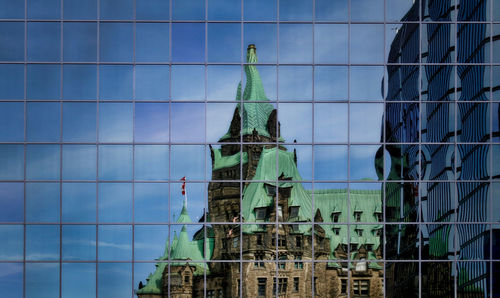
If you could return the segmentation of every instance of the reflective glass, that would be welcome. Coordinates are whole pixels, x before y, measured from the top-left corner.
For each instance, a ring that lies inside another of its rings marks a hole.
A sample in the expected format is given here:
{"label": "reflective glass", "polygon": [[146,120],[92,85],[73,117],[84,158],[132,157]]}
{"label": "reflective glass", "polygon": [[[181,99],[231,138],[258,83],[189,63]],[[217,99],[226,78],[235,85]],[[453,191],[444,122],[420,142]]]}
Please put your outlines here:
{"label": "reflective glass", "polygon": [[183,0],[172,0],[172,18],[175,20],[205,20],[205,1],[201,0],[191,0],[187,1]]}
{"label": "reflective glass", "polygon": [[209,20],[241,20],[241,2],[237,1],[225,0],[208,0],[208,7],[207,12]]}
{"label": "reflective glass", "polygon": [[131,222],[132,218],[132,185],[129,183],[99,183],[98,198],[98,208],[99,222]]}
{"label": "reflective glass", "polygon": [[103,142],[126,142],[132,140],[133,128],[133,105],[130,103],[101,103],[99,106],[99,140]]}
{"label": "reflective glass", "polygon": [[100,47],[99,52],[99,57],[102,62],[124,62],[133,60],[133,25],[130,23],[101,23],[99,28],[100,35],[100,39],[99,43]]}
{"label": "reflective glass", "polygon": [[349,0],[340,0],[336,1],[324,0],[315,0],[315,16],[317,21],[347,21],[349,16],[348,13]]}
{"label": "reflective glass", "polygon": [[[131,260],[132,254],[132,231],[131,226],[125,225],[101,225],[98,229],[98,252],[99,260],[104,261],[124,261]],[[117,276],[113,273],[112,277],[117,278]],[[125,271],[129,273],[129,270]]]}
{"label": "reflective glass", "polygon": [[136,18],[143,20],[168,20],[170,17],[170,2],[161,0],[136,0]]}
{"label": "reflective glass", "polygon": [[242,71],[240,66],[226,65],[221,66],[219,65],[211,65],[207,67],[207,100],[228,100],[233,101],[236,97],[236,91],[238,84],[241,80],[241,71]]}
{"label": "reflective glass", "polygon": [[203,66],[193,65],[176,65],[172,67],[172,100],[203,100],[205,96],[205,69]]}
{"label": "reflective glass", "polygon": [[[172,26],[172,62],[205,62],[205,29],[204,24],[196,23],[174,23]],[[184,38],[188,35],[193,38]],[[183,1],[187,3],[193,1]],[[175,3],[182,1],[177,0]]]}
{"label": "reflective glass", "polygon": [[355,180],[374,180],[378,179],[375,169],[373,166],[373,157],[380,146],[374,145],[354,145],[350,147],[350,179]]}
{"label": "reflective glass", "polygon": [[208,41],[208,62],[241,62],[241,24],[224,24],[212,23],[208,25],[207,39]]}
{"label": "reflective glass", "polygon": [[185,176],[189,179],[194,180],[204,180],[205,156],[205,147],[202,145],[172,145],[171,148],[171,179],[176,180],[181,178]]}
{"label": "reflective glass", "polygon": [[[294,142],[305,143],[310,143],[312,140],[312,103],[279,103],[279,113],[278,117],[281,125],[280,127],[281,137],[285,139],[286,142],[290,143]],[[301,119],[301,121],[297,123],[296,119]]]}
{"label": "reflective glass", "polygon": [[97,23],[78,23],[69,22],[64,24],[63,31],[64,61],[84,62],[97,61]]}
{"label": "reflective glass", "polygon": [[169,213],[168,212],[169,203],[168,192],[169,194],[168,184],[164,183],[136,183],[134,190],[134,221],[139,223],[150,222],[168,222]]}
{"label": "reflective glass", "polygon": [[348,66],[316,66],[314,70],[314,94],[315,100],[346,100],[348,97],[348,88],[346,87],[348,84]]}
{"label": "reflective glass", "polygon": [[313,5],[312,0],[287,0],[279,2],[279,11],[280,21],[311,21],[312,17],[312,9]]}
{"label": "reflective glass", "polygon": [[133,290],[132,283],[131,285],[132,277],[132,267],[130,263],[98,263],[98,297],[111,297],[115,296],[122,297],[128,297]]}
{"label": "reflective glass", "polygon": [[[352,24],[350,32],[351,36],[350,45],[350,63],[360,63],[379,64],[383,63],[384,47],[383,39],[384,33],[384,26],[379,24]],[[370,43],[366,43],[367,39],[371,41]]]}
{"label": "reflective glass", "polygon": [[135,121],[134,134],[135,142],[167,142],[169,139],[169,103],[137,103],[135,106]]}
{"label": "reflective glass", "polygon": [[164,252],[168,252],[169,242],[164,240],[169,238],[169,230],[167,225],[137,225],[134,230],[134,250],[135,252],[134,256],[136,260],[151,261],[159,258],[165,256]]}
{"label": "reflective glass", "polygon": [[380,21],[378,22],[384,21],[384,0],[351,0],[351,20],[354,21]]}
{"label": "reflective glass", "polygon": [[280,66],[278,69],[279,73],[278,82],[279,89],[278,91],[280,100],[291,100],[310,101],[312,98],[312,67],[308,66]]}
{"label": "reflective glass", "polygon": [[58,225],[26,225],[26,260],[37,261],[43,260],[48,261],[52,261],[59,260],[60,249],[60,245],[59,238],[60,230]]}
{"label": "reflective glass", "polygon": [[73,297],[78,298],[91,297],[95,295],[96,291],[96,264],[92,263],[91,264],[79,263],[62,263],[61,284],[61,297]]}
{"label": "reflective glass", "polygon": [[85,19],[97,19],[97,0],[89,0],[85,1],[75,0],[64,0],[64,19],[79,19],[77,20]]}
{"label": "reflective glass", "polygon": [[207,142],[217,142],[228,132],[228,128],[233,118],[234,113],[236,104],[230,103],[208,103],[206,107],[206,122]]}
{"label": "reflective glass", "polygon": [[258,63],[276,63],[277,53],[277,28],[276,24],[245,23],[244,26],[244,45],[254,44],[257,48],[258,54]]}
{"label": "reflective glass", "polygon": [[98,166],[99,172],[98,177],[102,180],[130,180],[132,177],[132,146],[124,145],[100,145],[98,151],[99,149],[99,156],[98,158],[99,162]]}
{"label": "reflective glass", "polygon": [[61,57],[61,40],[60,33],[61,27],[59,23],[33,22],[28,23],[27,42],[27,57],[29,61],[59,61]]}
{"label": "reflective glass", "polygon": [[0,7],[2,7],[2,10],[0,12],[0,18],[5,19],[23,19],[25,15],[25,1],[23,0],[1,0],[0,3]]}
{"label": "reflective glass", "polygon": [[314,147],[314,180],[347,180],[348,157],[347,146],[334,146],[318,145]]}
{"label": "reflective glass", "polygon": [[136,61],[145,62],[168,62],[169,58],[169,24],[161,23],[138,23],[136,26],[135,53],[135,57]]}
{"label": "reflective glass", "polygon": [[132,66],[126,65],[103,65],[99,67],[99,95],[101,99],[124,100],[131,99],[133,91],[133,70]]}
{"label": "reflective glass", "polygon": [[19,225],[2,225],[0,228],[0,234],[4,240],[4,244],[0,248],[0,258],[2,261],[9,260],[9,261],[16,260],[23,260],[23,243],[24,235],[23,226]]}
{"label": "reflective glass", "polygon": [[4,103],[0,103],[0,142],[20,142],[24,141],[24,103]]}
{"label": "reflective glass", "polygon": [[62,153],[62,176],[64,180],[96,180],[96,165],[97,151],[95,145],[64,145]]}
{"label": "reflective glass", "polygon": [[383,95],[381,88],[384,78],[384,72],[383,67],[379,66],[352,66],[350,69],[350,99],[353,100],[371,100],[369,101],[382,100]]}
{"label": "reflective glass", "polygon": [[63,103],[63,132],[62,137],[64,142],[95,142],[96,138],[96,103]]}
{"label": "reflective glass", "polygon": [[15,298],[19,298],[23,297],[23,264],[19,263],[0,263],[0,272],[3,272],[3,274],[0,278],[0,287],[2,288],[3,294],[9,297]]}
{"label": "reflective glass", "polygon": [[314,57],[315,63],[347,63],[348,59],[348,25],[344,24],[321,24],[319,25],[315,25],[314,32]]}
{"label": "reflective glass", "polygon": [[60,183],[26,183],[26,222],[59,222],[60,210]]}
{"label": "reflective glass", "polygon": [[25,283],[25,297],[34,298],[51,298],[59,296],[59,282],[60,273],[59,271],[60,265],[56,263],[27,263],[25,269],[25,279],[30,282]]}
{"label": "reflective glass", "polygon": [[27,0],[27,15],[28,19],[59,19],[61,15],[61,0]]}
{"label": "reflective glass", "polygon": [[96,256],[96,229],[95,225],[64,225],[62,228],[62,260],[77,260],[86,261],[95,260]]}
{"label": "reflective glass", "polygon": [[61,107],[60,103],[48,103],[50,102],[38,103],[31,102],[27,104],[26,117],[27,115],[27,141],[43,141],[48,142],[53,141],[59,141],[60,137],[60,121]]}
{"label": "reflective glass", "polygon": [[169,173],[168,168],[169,170],[169,147],[165,145],[136,145],[134,150],[135,156],[134,160],[135,164],[134,169],[134,178],[137,180],[167,180]]}
{"label": "reflective glass", "polygon": [[100,18],[106,20],[106,19],[117,20],[133,19],[134,4],[134,0],[99,0],[100,6]]}
{"label": "reflective glass", "polygon": [[30,64],[27,68],[27,98],[32,99],[43,99],[56,100],[60,98],[61,80],[61,69],[59,65],[34,64]]}
{"label": "reflective glass", "polygon": [[3,46],[0,50],[0,61],[24,61],[24,48],[25,44],[24,39],[24,23],[5,22],[1,22],[0,25],[0,41]]}
{"label": "reflective glass", "polygon": [[[171,142],[186,142],[190,143],[197,142],[203,142],[205,138],[205,105],[197,103],[172,103],[172,114]],[[189,126],[185,125],[189,122]]]}
{"label": "reflective glass", "polygon": [[97,68],[92,65],[70,65],[66,64],[63,68],[63,98],[66,100],[76,100],[81,99],[94,100],[97,95]]}
{"label": "reflective glass", "polygon": [[23,212],[24,200],[24,191],[22,183],[0,183],[0,222],[22,222],[24,216]]}
{"label": "reflective glass", "polygon": [[24,99],[24,65],[4,64],[0,64],[0,99]]}
{"label": "reflective glass", "polygon": [[[327,142],[347,142],[347,129],[348,121],[347,114],[348,108],[347,104],[327,103],[318,103],[314,105],[314,142],[322,143]],[[325,127],[331,129],[324,129]]]}
{"label": "reflective glass", "polygon": [[31,180],[56,180],[60,179],[60,145],[27,145],[26,150],[26,179]]}
{"label": "reflective glass", "polygon": [[170,76],[169,67],[165,65],[137,65],[135,68],[135,96],[136,100],[169,100],[169,90]]}
{"label": "reflective glass", "polygon": [[96,218],[96,183],[62,183],[62,222],[95,222]]}
{"label": "reflective glass", "polygon": [[0,145],[0,178],[6,180],[22,180],[24,176],[24,161],[23,163],[24,150],[23,145]]}
{"label": "reflective glass", "polygon": [[312,40],[312,35],[313,27],[308,24],[284,24],[280,25],[279,36],[279,63],[311,63],[313,55]]}
{"label": "reflective glass", "polygon": [[[350,142],[355,143],[360,143],[368,142],[373,143],[380,142],[381,138],[381,128],[383,116],[383,104],[378,104],[366,103],[364,104],[351,104],[350,109],[350,132]],[[363,121],[359,121],[359,119],[363,119]]]}
{"label": "reflective glass", "polygon": [[277,12],[277,1],[257,0],[250,1],[243,1],[244,9],[244,19],[251,21],[269,21],[276,20]]}

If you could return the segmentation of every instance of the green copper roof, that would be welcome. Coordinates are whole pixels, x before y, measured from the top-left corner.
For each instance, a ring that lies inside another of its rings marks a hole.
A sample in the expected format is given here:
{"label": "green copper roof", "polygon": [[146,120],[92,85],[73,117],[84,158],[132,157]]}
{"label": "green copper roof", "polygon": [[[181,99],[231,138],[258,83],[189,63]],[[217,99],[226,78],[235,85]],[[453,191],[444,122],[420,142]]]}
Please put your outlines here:
{"label": "green copper roof", "polygon": [[242,161],[243,165],[244,164],[248,162],[248,157],[247,152],[243,152],[243,154],[240,152],[230,156],[222,156],[221,154],[221,150],[217,148],[212,148],[212,152],[214,153],[214,163],[213,170],[217,170],[223,168],[231,167],[237,165]]}
{"label": "green copper roof", "polygon": [[[241,102],[238,102],[237,108],[242,119],[241,124],[241,135],[246,135],[251,134],[255,128],[259,135],[270,137],[270,136],[267,130],[267,123],[270,114],[274,108],[269,102],[251,102],[254,101],[269,101],[265,93],[261,78],[255,65],[252,65],[258,62],[255,47],[250,46],[247,52],[247,65],[244,66],[247,80],[243,94],[243,108]],[[236,100],[241,101],[241,82],[238,87]],[[219,140],[223,140],[229,138],[231,134],[228,132]]]}
{"label": "green copper roof", "polygon": [[182,211],[181,209],[181,213],[178,219],[177,218],[177,223],[191,223],[192,221],[187,211],[187,208],[186,203],[184,200]]}
{"label": "green copper roof", "polygon": [[136,294],[161,294],[162,292],[161,287],[162,289],[162,276],[166,266],[167,266],[167,263],[163,262],[155,264],[156,268],[154,274],[150,275],[146,285],[141,289],[136,290]]}

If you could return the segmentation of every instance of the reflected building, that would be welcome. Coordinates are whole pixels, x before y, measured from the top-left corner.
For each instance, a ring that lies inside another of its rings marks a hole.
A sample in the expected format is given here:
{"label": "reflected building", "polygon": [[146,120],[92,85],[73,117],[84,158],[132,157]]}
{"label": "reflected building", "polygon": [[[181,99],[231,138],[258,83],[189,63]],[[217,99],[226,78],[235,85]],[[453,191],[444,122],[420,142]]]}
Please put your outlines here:
{"label": "reflected building", "polygon": [[[459,22],[483,22],[489,20],[488,1],[463,1],[456,7],[446,0],[416,1],[402,20],[404,24],[399,28],[390,48],[387,70],[388,74],[385,117],[385,130],[382,134],[391,163],[385,188],[386,222],[404,222],[386,227],[387,293],[388,297],[414,296],[437,297],[461,297],[485,297],[500,290],[496,284],[491,285],[492,269],[498,271],[498,266],[486,261],[492,257],[498,260],[498,226],[493,228],[485,222],[499,222],[498,215],[490,213],[493,206],[493,191],[490,179],[499,175],[490,168],[492,146],[488,143],[499,134],[498,124],[498,105],[490,104],[490,68],[482,64],[490,61],[490,42],[499,36],[490,37],[489,25],[485,23],[451,23],[453,17]],[[422,11],[422,19],[429,23],[418,23]],[[395,260],[418,261],[424,262],[399,262]],[[377,158],[382,158],[383,154],[380,150]],[[458,65],[454,65],[455,57]]]}
{"label": "reflected building", "polygon": [[[256,65],[257,59],[255,45],[250,45],[247,52],[246,85],[241,95],[241,85],[237,88],[237,104],[228,132],[220,138],[221,148],[211,148],[212,180],[208,187],[208,206],[207,221],[215,224],[205,226],[189,238],[185,225],[171,244],[167,241],[164,255],[158,261],[155,272],[149,276],[145,285],[140,284],[136,293],[140,298],[161,297],[228,297],[272,297],[276,294],[282,297],[308,297],[314,292],[317,296],[330,297],[365,296],[382,297],[383,283],[382,249],[380,239],[382,231],[382,207],[379,190],[357,190],[335,189],[307,190],[299,183],[302,179],[298,170],[296,152],[289,152],[283,145],[276,109],[267,98]],[[191,221],[184,206],[177,223],[185,224]]]}

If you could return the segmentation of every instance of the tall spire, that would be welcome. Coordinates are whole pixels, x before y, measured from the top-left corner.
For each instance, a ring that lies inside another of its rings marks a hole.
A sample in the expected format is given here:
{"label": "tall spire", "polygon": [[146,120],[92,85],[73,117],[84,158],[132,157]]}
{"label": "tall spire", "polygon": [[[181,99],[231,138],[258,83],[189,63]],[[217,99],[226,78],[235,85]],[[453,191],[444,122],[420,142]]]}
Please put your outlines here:
{"label": "tall spire", "polygon": [[256,46],[253,44],[249,44],[247,51],[247,63],[249,63],[245,65],[245,71],[247,80],[243,95],[243,99],[247,101],[253,101],[251,100],[260,101],[264,101],[268,100],[266,95],[264,89],[260,75],[255,65],[254,64],[258,62],[256,51]]}
{"label": "tall spire", "polygon": [[187,203],[185,199],[183,205],[179,218],[177,219],[177,223],[191,223],[192,221],[188,213],[187,208]]}

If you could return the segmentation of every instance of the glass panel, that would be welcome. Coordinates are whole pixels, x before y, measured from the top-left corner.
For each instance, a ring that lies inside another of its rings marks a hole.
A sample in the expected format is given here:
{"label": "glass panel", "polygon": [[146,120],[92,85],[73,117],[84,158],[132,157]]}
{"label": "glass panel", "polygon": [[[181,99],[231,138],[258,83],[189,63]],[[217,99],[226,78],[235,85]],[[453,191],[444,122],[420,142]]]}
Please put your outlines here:
{"label": "glass panel", "polygon": [[41,22],[28,22],[27,43],[27,57],[29,61],[59,61],[61,57],[61,46],[60,33],[61,27],[59,23]]}
{"label": "glass panel", "polygon": [[0,61],[24,61],[24,24],[19,22],[18,23],[10,22],[0,23],[0,41],[3,46],[0,50]]}
{"label": "glass panel", "polygon": [[[130,225],[102,225],[98,227],[98,252],[99,260],[104,261],[124,261],[131,260],[132,254],[132,230]],[[117,278],[116,274],[113,274],[113,278]],[[125,271],[130,273],[130,270]]]}
{"label": "glass panel", "polygon": [[[348,88],[345,86],[348,86],[348,67],[344,66],[316,66],[314,69],[314,100],[346,100],[348,97]],[[353,83],[351,79],[351,84]]]}
{"label": "glass panel", "polygon": [[[279,105],[279,109],[278,116],[280,124],[281,137],[285,139],[286,142],[290,143],[294,142],[305,143],[310,143],[312,140],[312,104],[308,103],[284,103]],[[299,121],[296,119],[302,119]]]}
{"label": "glass panel", "polygon": [[28,145],[26,148],[26,179],[31,180],[56,180],[60,179],[60,145]]}
{"label": "glass panel", "polygon": [[133,71],[132,66],[126,65],[101,65],[99,68],[99,95],[101,99],[123,100],[132,99],[133,87]]}
{"label": "glass panel", "polygon": [[161,258],[168,259],[169,245],[170,247],[169,238],[169,226],[165,225],[136,225],[134,231],[134,256],[135,260],[149,261],[153,261]]}
{"label": "glass panel", "polygon": [[85,1],[75,0],[64,0],[64,19],[79,19],[77,20],[85,19],[97,19],[97,0],[89,0]]}
{"label": "glass panel", "polygon": [[324,0],[316,0],[315,5],[316,10],[315,15],[317,21],[347,21],[348,17],[348,0],[340,0],[336,1]]}
{"label": "glass panel", "polygon": [[137,145],[134,152],[135,156],[134,178],[137,180],[167,180],[169,173],[169,147],[166,145]]}
{"label": "glass panel", "polygon": [[145,62],[167,62],[169,59],[169,24],[163,23],[136,23],[135,57],[136,61]]}
{"label": "glass panel", "polygon": [[315,145],[313,151],[314,149],[314,180],[347,180],[347,146],[325,146]]}
{"label": "glass panel", "polygon": [[312,33],[313,27],[308,24],[281,24],[279,32],[279,63],[311,63],[313,54],[312,45]]}
{"label": "glass panel", "polygon": [[147,20],[168,20],[170,16],[170,5],[169,1],[157,0],[136,0],[136,19]]}
{"label": "glass panel", "polygon": [[135,142],[167,142],[169,139],[169,103],[139,103],[135,105],[135,125],[134,132]]}
{"label": "glass panel", "polygon": [[132,222],[132,184],[128,183],[99,183],[98,196],[98,208],[99,222],[113,223],[114,222]]}
{"label": "glass panel", "polygon": [[[381,87],[384,79],[384,72],[383,67],[375,66],[359,66],[361,67],[352,66],[350,74],[350,96],[351,100],[367,100],[371,101],[382,100],[383,95],[383,91]],[[417,98],[413,100],[419,100]]]}
{"label": "glass panel", "polygon": [[[347,124],[348,126],[347,115],[348,108],[347,104],[328,103],[314,104],[314,142],[347,142]],[[326,128],[333,128],[331,129],[324,129]]]}
{"label": "glass panel", "polygon": [[134,190],[134,209],[135,207],[134,218],[135,222],[168,222],[169,213],[168,212],[168,192],[169,194],[168,184],[164,183],[136,183]]}
{"label": "glass panel", "polygon": [[132,267],[130,263],[98,263],[98,297],[128,297],[133,290],[131,282],[132,280]]}
{"label": "glass panel", "polygon": [[62,263],[61,286],[61,297],[72,297],[79,298],[90,297],[95,296],[96,290],[96,280],[95,276],[96,272],[96,264],[74,263]]}
{"label": "glass panel", "polygon": [[244,7],[244,19],[250,21],[269,21],[276,20],[277,12],[277,1],[257,0],[250,1],[243,1]]}
{"label": "glass panel", "polygon": [[96,180],[96,163],[97,153],[95,145],[63,145],[62,162],[63,167],[62,170],[63,180]]}
{"label": "glass panel", "polygon": [[19,225],[2,225],[0,228],[0,234],[4,240],[4,244],[0,248],[0,258],[2,261],[21,260],[23,259],[23,240],[24,242],[23,233],[23,226]]}
{"label": "glass panel", "polygon": [[384,21],[384,0],[351,0],[351,21]]}
{"label": "glass panel", "polygon": [[60,208],[60,183],[26,183],[26,222],[59,222]]}
{"label": "glass panel", "polygon": [[[384,30],[384,26],[375,24],[351,24],[351,41],[350,48],[351,50],[350,63],[367,63],[374,64],[383,62],[384,42],[383,43]],[[370,40],[370,43],[366,43],[366,40]]]}
{"label": "glass panel", "polygon": [[24,103],[0,103],[0,142],[20,142],[24,141]]}
{"label": "glass panel", "polygon": [[135,68],[135,94],[136,100],[169,100],[169,90],[170,76],[169,67],[165,65],[137,65]]}
{"label": "glass panel", "polygon": [[208,26],[208,62],[237,62],[241,61],[241,24],[216,24],[210,23]]}
{"label": "glass panel", "polygon": [[0,168],[0,179],[9,180],[22,180],[24,176],[24,145],[0,145],[0,164],[2,165]]}
{"label": "glass panel", "polygon": [[223,66],[208,66],[207,71],[207,100],[235,100],[237,93],[238,84],[241,80],[242,70],[240,66],[225,65]]}
{"label": "glass panel", "polygon": [[100,145],[98,151],[99,149],[99,163],[98,167],[99,171],[99,175],[98,176],[100,180],[128,180],[132,179],[132,146],[122,145]]}
{"label": "glass panel", "polygon": [[43,260],[48,261],[52,261],[59,260],[60,248],[60,244],[59,240],[60,234],[60,230],[58,225],[26,225],[26,260],[36,261]]}
{"label": "glass panel", "polygon": [[66,61],[72,61],[85,62],[96,61],[97,57],[97,23],[64,23],[63,31],[64,59]]}
{"label": "glass panel", "polygon": [[99,140],[103,142],[128,142],[132,141],[133,127],[133,105],[130,103],[101,103],[99,106]]}
{"label": "glass panel", "polygon": [[60,136],[60,103],[27,103],[27,137],[28,141],[58,141]]}
{"label": "glass panel", "polygon": [[172,0],[172,10],[173,8],[172,17],[175,20],[205,20],[205,0],[193,0],[189,1],[179,0]]}
{"label": "glass panel", "polygon": [[[171,192],[170,208],[171,213],[170,222],[177,222],[181,215],[184,204],[187,199],[187,207],[189,219],[193,222],[200,222],[205,214],[206,198],[206,192],[207,186],[205,183],[189,182],[190,177],[186,177],[187,181],[185,189],[186,196],[182,194],[182,183],[170,183],[170,194]],[[225,219],[219,220],[216,218],[210,218],[211,221],[229,221]],[[172,181],[180,181],[180,179],[172,179]],[[233,217],[231,217],[232,222]]]}
{"label": "glass panel", "polygon": [[90,261],[96,259],[96,229],[95,225],[62,225],[62,256],[63,260],[69,260]]}
{"label": "glass panel", "polygon": [[[100,60],[108,62],[118,62],[133,61],[133,25],[130,23],[100,23]],[[120,5],[116,7],[123,7]]]}
{"label": "glass panel", "polygon": [[298,100],[303,101],[312,99],[312,67],[308,66],[279,66],[279,92],[280,100]]}
{"label": "glass panel", "polygon": [[61,71],[61,67],[58,65],[30,64],[27,68],[27,98],[34,99],[45,99],[56,100],[60,98]]}
{"label": "glass panel", "polygon": [[0,0],[0,7],[1,7],[5,8],[0,12],[0,18],[5,19],[23,19],[25,14],[25,1],[19,1],[21,0],[16,1],[8,0]]}
{"label": "glass panel", "polygon": [[[244,26],[244,45],[246,46],[252,44],[256,45],[258,53],[258,63],[276,63],[277,53],[277,26],[274,24],[263,24],[245,23]],[[257,2],[255,1],[250,1],[251,2]],[[245,57],[242,58],[246,59]]]}
{"label": "glass panel", "polygon": [[60,273],[59,271],[60,265],[56,263],[27,263],[25,269],[25,297],[50,298],[59,296],[59,289]]}
{"label": "glass panel", "polygon": [[172,67],[172,100],[203,100],[205,96],[205,69],[203,66],[187,65],[176,65]]}
{"label": "glass panel", "polygon": [[350,142],[369,142],[373,143],[381,141],[383,112],[383,104],[373,104],[351,104],[350,109]]}
{"label": "glass panel", "polygon": [[288,1],[279,2],[280,6],[279,9],[279,13],[280,21],[312,21],[312,0],[286,0]]}
{"label": "glass panel", "polygon": [[62,183],[62,222],[95,222],[96,218],[96,183]]}
{"label": "glass panel", "polygon": [[348,59],[348,25],[344,24],[322,24],[318,25],[315,25],[314,32],[314,39],[315,43],[314,48],[314,55],[315,63],[347,63]]}
{"label": "glass panel", "polygon": [[24,191],[22,183],[0,183],[0,222],[23,222]]}
{"label": "glass panel", "polygon": [[[194,23],[174,23],[172,26],[172,62],[205,62],[205,28],[204,24]],[[183,1],[188,3],[193,1]],[[190,36],[190,38],[185,38],[185,36]],[[179,1],[173,2],[178,4]]]}
{"label": "glass panel", "polygon": [[[0,99],[24,99],[24,65],[4,64],[0,64]],[[0,49],[0,57],[2,56],[2,52]],[[2,26],[0,23],[0,29]]]}
{"label": "glass panel", "polygon": [[171,179],[176,180],[181,178],[185,176],[187,179],[194,180],[201,180],[205,179],[204,175],[205,161],[205,147],[202,145],[172,145],[171,148]]}
{"label": "glass panel", "polygon": [[120,20],[131,19],[133,18],[134,4],[133,0],[100,0],[100,19],[107,19]]}
{"label": "glass panel", "polygon": [[63,103],[63,141],[68,142],[96,142],[96,103]]}
{"label": "glass panel", "polygon": [[59,0],[30,0],[26,2],[28,3],[27,10],[27,15],[28,19],[60,19],[60,14],[61,4]]}
{"label": "glass panel", "polygon": [[23,264],[19,263],[0,263],[0,271],[4,273],[0,278],[0,286],[3,292],[6,297],[19,298],[23,297]]}
{"label": "glass panel", "polygon": [[206,122],[207,142],[217,142],[227,133],[233,118],[234,113],[236,105],[232,103],[208,103],[206,107],[206,116],[207,118]]}
{"label": "glass panel", "polygon": [[237,1],[225,0],[208,0],[208,10],[207,12],[209,20],[241,20],[241,2]]}
{"label": "glass panel", "polygon": [[350,179],[357,180],[374,180],[378,179],[375,169],[373,165],[376,152],[380,147],[376,145],[359,145],[357,146],[350,146]]}
{"label": "glass panel", "polygon": [[[172,119],[171,138],[172,142],[186,142],[190,143],[197,142],[204,142],[205,138],[205,105],[198,103],[172,103]],[[189,122],[189,126],[185,125]]]}
{"label": "glass panel", "polygon": [[90,65],[67,65],[67,64],[63,66],[63,98],[66,100],[78,100],[80,99],[95,100],[97,96],[97,70],[96,66]]}

